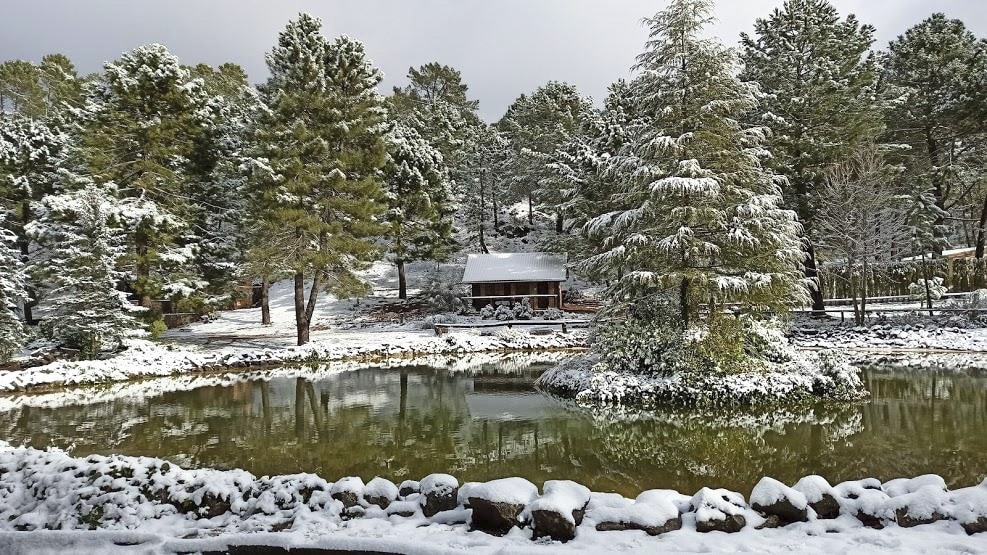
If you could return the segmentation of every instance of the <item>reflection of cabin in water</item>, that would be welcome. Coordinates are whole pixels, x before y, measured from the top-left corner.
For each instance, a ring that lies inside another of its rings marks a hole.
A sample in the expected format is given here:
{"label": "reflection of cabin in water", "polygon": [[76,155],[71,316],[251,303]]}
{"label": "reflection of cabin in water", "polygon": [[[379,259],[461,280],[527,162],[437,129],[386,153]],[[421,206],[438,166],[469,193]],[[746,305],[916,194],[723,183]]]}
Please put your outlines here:
{"label": "reflection of cabin in water", "polygon": [[471,300],[475,308],[500,302],[516,302],[526,298],[534,309],[562,308],[562,284],[567,278],[564,255],[536,252],[525,253],[472,254],[468,255],[462,282],[471,286],[471,294],[465,298]]}

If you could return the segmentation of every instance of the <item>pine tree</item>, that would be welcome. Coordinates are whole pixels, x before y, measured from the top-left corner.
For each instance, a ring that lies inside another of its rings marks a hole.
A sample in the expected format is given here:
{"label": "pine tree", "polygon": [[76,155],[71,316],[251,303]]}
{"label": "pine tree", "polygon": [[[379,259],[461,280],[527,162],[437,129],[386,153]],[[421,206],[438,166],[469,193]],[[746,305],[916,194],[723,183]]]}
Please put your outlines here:
{"label": "pine tree", "polygon": [[491,233],[499,233],[498,206],[506,193],[504,185],[508,181],[509,169],[508,162],[512,157],[506,140],[496,128],[485,125],[477,128],[477,132],[468,144],[465,154],[466,169],[460,188],[462,209],[458,213],[460,225],[466,232],[466,241],[471,244],[475,241],[476,249],[482,253],[489,253],[487,239]]}
{"label": "pine tree", "polygon": [[530,224],[535,207],[546,208],[555,214],[556,232],[562,234],[565,217],[561,208],[561,194],[547,166],[557,150],[563,147],[577,135],[591,108],[589,102],[581,96],[573,85],[553,81],[535,90],[531,95],[521,95],[508,109],[498,126],[510,143],[517,163],[516,172],[511,189],[520,197],[527,198]]}
{"label": "pine tree", "polygon": [[193,183],[193,156],[206,123],[208,97],[201,79],[195,79],[163,45],[153,44],[125,53],[119,60],[107,64],[99,80],[90,87],[86,105],[81,112],[84,128],[84,153],[95,181],[116,183],[121,198],[131,199],[136,210],[126,217],[134,289],[145,307],[156,297],[186,295],[201,287],[193,267],[195,235],[187,230],[194,216]]}
{"label": "pine tree", "polygon": [[4,268],[0,275],[0,362],[6,362],[19,351],[26,339],[23,325],[19,313],[19,306],[28,301],[26,273],[17,244],[17,238],[14,234],[3,227],[5,217],[0,213],[0,268]]}
{"label": "pine tree", "polygon": [[191,175],[196,181],[192,186],[191,197],[193,201],[192,230],[198,274],[208,283],[209,301],[223,301],[236,294],[238,284],[242,277],[247,238],[245,224],[247,205],[245,196],[251,141],[261,106],[255,89],[248,84],[246,74],[242,68],[234,64],[224,64],[215,69],[203,63],[192,68],[192,74],[203,80],[204,87],[210,97],[206,107],[207,114],[203,131],[197,138],[198,145],[193,151]]}
{"label": "pine tree", "polygon": [[409,262],[422,259],[439,260],[445,257],[452,238],[452,214],[454,210],[448,175],[440,153],[432,147],[412,128],[397,123],[388,136],[388,157],[384,169],[385,192],[388,208],[385,214],[386,236],[390,244],[389,249],[398,270],[400,299],[407,299],[407,283],[405,265]]}
{"label": "pine tree", "polygon": [[[362,44],[343,36],[330,43],[321,34],[321,21],[303,13],[279,34],[278,43],[266,57],[271,77],[262,89],[269,109],[259,122],[256,159],[268,161],[270,178],[257,177],[254,181],[262,198],[264,217],[294,231],[293,260],[295,314],[299,345],[308,343],[311,322],[320,290],[327,286],[340,297],[363,291],[367,287],[354,272],[378,254],[369,237],[380,231],[375,217],[381,210],[380,170],[385,160],[384,126],[386,113],[375,89],[382,77],[367,59]],[[312,284],[307,302],[305,296],[305,275],[311,275]]]}
{"label": "pine tree", "polygon": [[124,275],[116,268],[126,251],[123,232],[113,224],[122,207],[116,203],[113,188],[90,184],[77,191],[45,197],[39,204],[40,218],[28,227],[35,240],[49,248],[44,259],[34,262],[48,278],[51,288],[47,300],[53,310],[43,323],[47,332],[66,347],[78,350],[83,358],[94,358],[104,351],[119,349],[125,336],[138,326],[125,293],[117,289]]}
{"label": "pine tree", "polygon": [[[633,84],[640,112],[647,115],[633,133],[633,139],[612,164],[626,168],[626,174],[634,179],[618,199],[633,207],[605,214],[587,223],[590,231],[601,236],[602,251],[584,261],[584,268],[598,273],[624,271],[607,292],[616,301],[629,301],[676,291],[682,325],[712,328],[724,303],[781,310],[802,297],[799,267],[802,257],[796,214],[783,209],[775,175],[762,166],[764,129],[745,127],[742,123],[757,106],[755,87],[741,82],[734,76],[734,57],[717,42],[701,38],[702,28],[710,21],[711,0],[673,0],[666,9],[647,20],[651,35],[636,65],[641,75]],[[699,305],[705,305],[705,321],[698,320]]]}
{"label": "pine tree", "polygon": [[[4,222],[5,227],[14,234],[22,262],[27,263],[32,251],[31,241],[25,228],[36,219],[32,205],[47,195],[56,192],[64,181],[71,173],[68,168],[72,142],[66,134],[53,129],[41,121],[16,115],[0,119],[0,202],[0,210],[8,212]],[[27,285],[30,300],[24,306],[24,318],[29,323],[34,322],[33,309],[39,296],[37,287],[29,281]]]}
{"label": "pine tree", "polygon": [[[949,19],[937,12],[890,43],[884,62],[889,97],[893,99],[887,114],[889,134],[895,142],[908,144],[911,152],[905,159],[909,178],[922,183],[933,194],[938,212],[935,231],[937,239],[934,252],[940,252],[948,244],[947,217],[950,211],[959,208],[982,174],[987,137],[987,42],[977,39],[960,20]],[[977,257],[983,257],[987,217],[987,197],[985,197],[977,239]]]}
{"label": "pine tree", "polygon": [[[861,25],[852,14],[843,19],[828,0],[787,0],[780,9],[775,9],[770,16],[756,21],[754,37],[742,34],[742,79],[757,83],[762,92],[758,114],[766,116],[758,124],[767,126],[772,131],[768,145],[773,155],[769,166],[788,179],[782,190],[786,206],[797,213],[806,233],[805,275],[818,284],[818,264],[814,246],[815,217],[820,188],[826,184],[826,170],[851,155],[861,146],[874,140],[881,131],[881,107],[875,99],[876,67],[870,48],[873,42],[874,27]],[[814,310],[823,310],[823,292],[818,286],[811,290]]]}

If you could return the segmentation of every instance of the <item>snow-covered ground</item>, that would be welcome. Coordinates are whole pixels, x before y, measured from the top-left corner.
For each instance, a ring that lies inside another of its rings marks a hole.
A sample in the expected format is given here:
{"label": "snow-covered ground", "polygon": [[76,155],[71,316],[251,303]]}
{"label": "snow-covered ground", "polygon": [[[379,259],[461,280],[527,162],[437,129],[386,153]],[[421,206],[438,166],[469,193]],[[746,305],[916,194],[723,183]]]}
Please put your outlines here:
{"label": "snow-covered ground", "polygon": [[[606,493],[593,493],[571,482],[546,482],[544,490],[520,478],[460,485],[453,476],[435,475],[397,486],[378,478],[366,484],[355,476],[332,483],[312,474],[256,477],[242,470],[186,470],[159,459],[121,456],[74,458],[63,451],[0,446],[0,553],[165,553],[221,550],[232,544],[316,547],[406,553],[686,553],[708,552],[893,553],[987,553],[987,534],[974,532],[987,527],[987,482],[947,492],[942,478],[932,475],[881,482],[870,478],[831,486],[818,476],[805,477],[792,487],[765,478],[752,491],[749,505],[741,493],[704,488],[691,497],[669,490],[650,490],[633,499]],[[481,521],[478,511],[482,503],[502,508],[501,516]],[[566,545],[546,537],[533,541],[531,535],[551,533],[575,535]],[[536,510],[563,513],[557,521],[530,520]],[[487,534],[499,517],[508,526],[504,537]],[[581,512],[565,523],[569,510]],[[738,530],[700,532],[710,528]]]}

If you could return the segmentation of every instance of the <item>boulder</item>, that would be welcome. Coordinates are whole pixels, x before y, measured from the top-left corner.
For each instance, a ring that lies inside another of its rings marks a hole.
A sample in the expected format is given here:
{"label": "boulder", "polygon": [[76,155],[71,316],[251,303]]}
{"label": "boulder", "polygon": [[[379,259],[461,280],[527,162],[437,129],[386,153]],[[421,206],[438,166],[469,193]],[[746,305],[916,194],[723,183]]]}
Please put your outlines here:
{"label": "boulder", "polygon": [[576,527],[582,523],[591,493],[589,489],[575,482],[564,480],[551,480],[544,483],[544,494],[530,503],[528,507],[533,525],[533,539],[547,536],[556,541],[566,542],[574,538],[576,534]]}
{"label": "boulder", "polygon": [[987,532],[987,516],[982,516],[967,522],[961,522],[962,527],[968,535],[972,535],[976,533],[983,533]]}
{"label": "boulder", "polygon": [[783,526],[785,524],[779,516],[772,514],[770,514],[765,517],[765,521],[761,524],[754,528],[758,530],[776,528]]}
{"label": "boulder", "polygon": [[520,525],[518,517],[525,509],[525,504],[491,501],[478,497],[470,497],[470,506],[472,510],[471,524],[470,529],[485,532],[492,535],[503,536],[513,528]]}
{"label": "boulder", "polygon": [[399,497],[407,497],[412,494],[420,492],[420,484],[418,481],[410,480],[404,480],[399,486]]}
{"label": "boulder", "polygon": [[981,485],[959,489],[951,492],[949,515],[958,521],[966,533],[970,535],[978,533],[987,533],[987,479]]}
{"label": "boulder", "polygon": [[798,522],[808,521],[808,503],[805,495],[798,491],[770,477],[763,477],[752,490],[750,502],[753,509],[765,515],[778,517],[782,525]]}
{"label": "boulder", "polygon": [[631,530],[640,530],[653,536],[680,529],[682,525],[681,510],[688,506],[690,498],[673,490],[649,490],[642,493],[633,501],[614,494],[592,494],[586,517],[591,517],[596,523],[596,529],[602,531]]}
{"label": "boulder", "polygon": [[817,518],[824,519],[833,519],[838,517],[840,513],[840,505],[837,499],[837,493],[834,489],[823,477],[816,475],[810,475],[799,480],[792,488],[805,496],[809,506],[816,514]]}
{"label": "boulder", "polygon": [[895,510],[895,519],[900,527],[912,527],[924,524],[929,524],[946,518],[943,512],[946,501],[945,484],[932,483],[931,484],[919,487],[915,490],[891,498],[888,502],[889,508]]}
{"label": "boulder", "polygon": [[386,509],[398,496],[398,488],[390,481],[380,477],[376,477],[367,483],[363,490],[363,498],[366,503],[372,505],[376,505],[382,509]]}
{"label": "boulder", "polygon": [[330,489],[331,497],[336,500],[340,501],[346,509],[360,504],[361,496],[365,486],[361,478],[357,477],[347,477],[341,479],[333,484]]}
{"label": "boulder", "polygon": [[460,497],[465,499],[472,510],[470,529],[482,531],[493,535],[502,536],[521,523],[520,517],[529,503],[538,495],[538,488],[528,480],[516,478],[505,478],[482,483],[472,483],[464,484],[459,493]]}
{"label": "boulder", "polygon": [[431,517],[442,511],[455,509],[458,505],[457,501],[459,486],[458,480],[454,477],[447,474],[432,474],[425,477],[420,484],[421,496],[419,500],[424,516]]}
{"label": "boulder", "polygon": [[746,525],[746,519],[744,515],[745,503],[743,496],[738,493],[723,489],[712,489],[704,487],[695,494],[690,502],[690,506],[696,515],[696,529],[700,532],[707,532],[718,531],[730,533],[740,532]]}

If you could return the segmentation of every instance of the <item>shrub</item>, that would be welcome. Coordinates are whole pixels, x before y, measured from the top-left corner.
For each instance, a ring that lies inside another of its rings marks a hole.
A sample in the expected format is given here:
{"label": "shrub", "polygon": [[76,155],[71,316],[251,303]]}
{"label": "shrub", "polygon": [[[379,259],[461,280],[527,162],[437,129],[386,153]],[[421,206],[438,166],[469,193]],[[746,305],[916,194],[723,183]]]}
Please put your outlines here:
{"label": "shrub", "polygon": [[499,321],[505,321],[510,320],[514,318],[514,312],[508,304],[501,304],[496,307],[494,314],[494,318]]}
{"label": "shrub", "polygon": [[149,331],[151,339],[159,339],[167,330],[167,326],[164,321],[165,320],[159,318],[153,321],[150,325]]}
{"label": "shrub", "polygon": [[462,287],[458,280],[456,269],[451,267],[440,267],[428,273],[421,293],[424,298],[429,309],[433,314],[450,313],[462,314],[466,309],[461,298],[463,294]]}
{"label": "shrub", "polygon": [[552,307],[547,309],[543,312],[542,317],[545,320],[559,320],[563,318],[564,314],[561,310],[557,308]]}
{"label": "shrub", "polygon": [[[948,287],[944,285],[944,279],[938,275],[929,279],[928,284],[928,295],[933,300],[939,300],[948,291]],[[913,282],[908,285],[909,295],[914,299],[923,301],[927,298],[927,294],[925,280]]]}
{"label": "shrub", "polygon": [[530,320],[533,315],[532,309],[527,299],[522,300],[522,301],[515,303],[512,309],[514,319],[521,320]]}
{"label": "shrub", "polygon": [[480,310],[480,314],[481,318],[485,320],[495,318],[495,309],[493,305],[488,304],[483,306]]}

